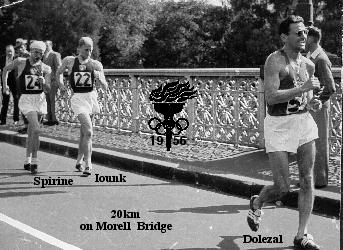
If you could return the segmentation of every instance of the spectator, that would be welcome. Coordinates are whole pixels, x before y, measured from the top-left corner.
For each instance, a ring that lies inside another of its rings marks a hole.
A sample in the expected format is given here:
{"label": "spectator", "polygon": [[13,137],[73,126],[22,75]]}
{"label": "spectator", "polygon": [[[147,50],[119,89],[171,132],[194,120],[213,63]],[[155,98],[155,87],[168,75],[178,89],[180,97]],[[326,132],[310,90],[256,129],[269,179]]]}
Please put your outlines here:
{"label": "spectator", "polygon": [[335,85],[331,70],[331,63],[327,55],[320,45],[321,37],[321,30],[315,27],[309,27],[308,32],[308,36],[306,44],[306,51],[308,51],[307,57],[315,64],[315,76],[320,80],[321,92],[316,91],[314,94],[318,95],[322,103],[322,108],[320,111],[311,113],[318,127],[318,132],[319,138],[315,140],[316,146],[316,157],[314,167],[314,179],[316,188],[322,188],[328,185],[329,154],[329,126],[330,104],[330,97],[335,91]]}
{"label": "spectator", "polygon": [[[16,40],[15,53],[14,59],[18,58],[19,57],[28,58],[30,57],[30,53],[27,50],[27,40],[25,40],[21,38],[17,38]],[[23,134],[27,133],[28,123],[28,122],[25,116],[22,113],[22,117],[24,122],[24,127],[18,130],[19,133]],[[18,92],[18,99],[19,99],[21,94],[20,91],[19,83],[18,78],[18,71],[16,67],[14,70],[14,72],[16,81],[16,85]]]}
{"label": "spectator", "polygon": [[48,41],[45,41],[46,46],[46,50],[43,57],[43,63],[44,63],[51,67],[52,72],[51,79],[51,86],[50,90],[47,94],[46,92],[47,108],[47,121],[43,122],[44,125],[52,126],[53,125],[57,125],[59,124],[56,118],[55,109],[55,99],[58,88],[58,80],[56,80],[56,73],[57,69],[61,66],[61,57],[60,53],[56,52],[52,49],[53,43],[52,45],[52,41],[46,40]]}
{"label": "spectator", "polygon": [[[14,107],[13,114],[13,119],[15,124],[18,124],[19,118],[19,111],[18,104],[19,96],[16,85],[16,81],[14,72],[10,72],[7,79],[7,83],[2,83],[2,105],[0,117],[0,125],[5,125],[6,123],[7,114],[10,97],[10,91],[12,94]],[[6,56],[4,62],[1,63],[1,68],[3,68],[9,64],[14,60],[14,54],[15,54],[13,45],[7,45],[6,48]],[[4,87],[4,86],[8,86],[9,90]]]}

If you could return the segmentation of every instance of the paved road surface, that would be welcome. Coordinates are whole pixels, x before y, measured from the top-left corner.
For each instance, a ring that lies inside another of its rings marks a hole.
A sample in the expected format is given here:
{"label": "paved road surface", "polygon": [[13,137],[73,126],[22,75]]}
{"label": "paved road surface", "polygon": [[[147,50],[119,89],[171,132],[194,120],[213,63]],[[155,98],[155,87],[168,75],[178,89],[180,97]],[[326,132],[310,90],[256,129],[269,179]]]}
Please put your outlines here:
{"label": "paved road surface", "polygon": [[[296,228],[298,213],[294,210],[283,208],[274,209],[273,207],[264,210],[263,224],[259,233],[252,233],[246,223],[247,206],[248,200],[233,196],[224,195],[176,183],[130,173],[94,164],[95,171],[91,177],[86,178],[74,171],[74,159],[39,152],[41,163],[40,172],[36,177],[47,178],[72,178],[73,186],[51,186],[44,188],[33,184],[35,178],[22,169],[25,148],[0,142],[0,250],[22,249],[94,249],[98,250],[115,249],[123,250],[178,249],[226,249],[230,250],[243,249],[292,249],[292,243]],[[314,215],[310,224],[310,231],[324,249],[339,250],[339,220]],[[282,236],[283,244],[254,243],[243,243],[243,235],[259,235],[266,236]],[[159,230],[141,231],[137,230],[137,222],[171,224],[173,229],[163,234]],[[130,223],[131,230],[96,230],[97,222],[105,222],[109,224]],[[104,176],[125,175],[126,182],[118,183],[103,183],[95,182],[95,173]],[[141,217],[139,218],[112,218],[112,210],[139,213],[128,213],[126,217]],[[94,230],[84,231],[80,230],[80,224],[90,223]]]}

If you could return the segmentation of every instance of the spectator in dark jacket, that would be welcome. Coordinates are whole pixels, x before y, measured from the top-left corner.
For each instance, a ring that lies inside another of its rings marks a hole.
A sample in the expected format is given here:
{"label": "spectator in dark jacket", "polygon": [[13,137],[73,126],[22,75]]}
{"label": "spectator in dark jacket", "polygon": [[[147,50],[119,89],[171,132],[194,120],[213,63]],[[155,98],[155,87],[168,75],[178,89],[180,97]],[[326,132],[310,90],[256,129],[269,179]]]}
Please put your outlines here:
{"label": "spectator in dark jacket", "polygon": [[318,96],[322,103],[322,108],[320,111],[311,113],[318,126],[318,133],[319,137],[316,141],[316,156],[314,168],[314,172],[315,188],[322,188],[328,185],[329,152],[329,126],[330,104],[330,96],[336,91],[333,76],[331,70],[331,63],[327,55],[320,45],[321,35],[321,30],[315,27],[309,27],[308,32],[308,36],[306,44],[306,49],[308,52],[307,56],[315,65],[315,75],[320,81],[321,90],[313,93]]}
{"label": "spectator in dark jacket", "polygon": [[[6,123],[7,114],[10,97],[10,93],[12,93],[14,107],[13,108],[13,119],[15,124],[17,124],[19,120],[19,111],[18,104],[19,96],[16,85],[16,81],[14,72],[10,72],[8,76],[8,78],[7,83],[5,83],[1,82],[2,86],[2,104],[0,118],[0,125],[5,125]],[[0,64],[0,68],[2,69],[14,60],[14,55],[15,53],[13,45],[7,45],[6,48],[6,52],[5,56],[1,58],[2,60]]]}

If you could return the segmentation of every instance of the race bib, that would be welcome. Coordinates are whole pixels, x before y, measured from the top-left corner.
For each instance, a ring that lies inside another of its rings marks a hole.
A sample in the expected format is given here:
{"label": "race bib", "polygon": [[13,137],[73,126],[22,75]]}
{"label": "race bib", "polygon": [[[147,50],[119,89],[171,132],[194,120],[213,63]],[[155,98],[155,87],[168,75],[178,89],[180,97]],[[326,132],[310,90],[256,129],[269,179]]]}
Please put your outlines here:
{"label": "race bib", "polygon": [[74,78],[75,86],[78,87],[91,87],[92,85],[91,73],[89,72],[74,72]]}
{"label": "race bib", "polygon": [[293,99],[289,101],[288,101],[287,105],[286,114],[293,114],[305,109],[305,108],[307,104],[307,93],[303,93],[301,97],[296,97]]}
{"label": "race bib", "polygon": [[40,76],[34,75],[25,75],[25,84],[26,90],[41,90],[43,89],[42,84],[38,81],[38,77]]}

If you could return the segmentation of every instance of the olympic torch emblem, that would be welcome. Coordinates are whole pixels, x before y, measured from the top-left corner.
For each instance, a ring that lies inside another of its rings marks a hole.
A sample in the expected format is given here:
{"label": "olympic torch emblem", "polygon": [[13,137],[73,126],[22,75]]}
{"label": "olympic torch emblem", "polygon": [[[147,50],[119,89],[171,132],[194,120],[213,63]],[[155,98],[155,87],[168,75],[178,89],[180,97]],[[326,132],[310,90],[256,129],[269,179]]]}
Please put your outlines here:
{"label": "olympic torch emblem", "polygon": [[166,83],[165,86],[161,85],[156,89],[151,92],[149,99],[153,104],[155,111],[163,115],[165,119],[162,121],[156,117],[151,118],[148,123],[150,129],[154,130],[158,135],[162,135],[166,136],[166,145],[167,151],[170,151],[171,145],[172,136],[180,135],[180,133],[188,128],[189,124],[188,120],[184,118],[178,118],[175,122],[174,115],[181,112],[188,99],[191,99],[197,96],[197,91],[193,89],[195,88],[190,86],[189,82],[182,83],[178,80],[173,82]]}

